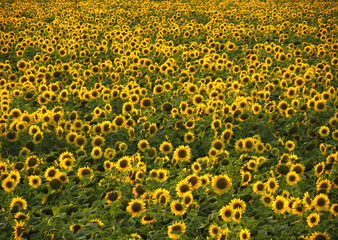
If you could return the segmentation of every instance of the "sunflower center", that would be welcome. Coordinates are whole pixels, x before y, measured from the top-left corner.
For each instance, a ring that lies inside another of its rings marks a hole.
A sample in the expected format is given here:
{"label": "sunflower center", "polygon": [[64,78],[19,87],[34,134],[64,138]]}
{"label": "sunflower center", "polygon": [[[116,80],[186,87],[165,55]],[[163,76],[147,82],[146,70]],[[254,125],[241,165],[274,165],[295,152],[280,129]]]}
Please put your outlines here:
{"label": "sunflower center", "polygon": [[174,231],[181,231],[181,226],[175,226],[171,229]]}
{"label": "sunflower center", "polygon": [[11,188],[13,185],[14,184],[10,181],[8,181],[7,183],[6,181],[6,186],[7,188]]}
{"label": "sunflower center", "polygon": [[224,213],[224,214],[226,217],[230,217],[231,215],[231,210],[226,210]]}
{"label": "sunflower center", "polygon": [[114,193],[110,193],[108,196],[108,198],[110,201],[114,201],[117,200],[118,196],[118,194],[116,192],[112,192]]}
{"label": "sunflower center", "polygon": [[264,189],[264,185],[262,184],[258,184],[257,189],[259,191],[263,191]]}
{"label": "sunflower center", "polygon": [[175,205],[175,209],[178,211],[182,211],[183,209],[182,205],[178,203],[178,204]]}
{"label": "sunflower center", "polygon": [[317,202],[317,205],[320,206],[324,206],[326,202],[325,199],[321,198],[319,198]]}
{"label": "sunflower center", "polygon": [[279,210],[283,209],[284,207],[284,203],[282,201],[278,201],[276,204],[276,208]]}
{"label": "sunflower center", "polygon": [[187,185],[183,185],[180,187],[180,191],[183,193],[190,191],[189,190],[189,186]]}
{"label": "sunflower center", "polygon": [[127,160],[122,160],[120,163],[120,167],[123,168],[127,167],[128,164]]}
{"label": "sunflower center", "polygon": [[222,178],[220,179],[218,179],[216,183],[217,188],[221,189],[225,189],[227,186],[228,185],[226,179]]}
{"label": "sunflower center", "polygon": [[183,149],[181,150],[179,150],[178,155],[180,158],[185,158],[187,156],[187,152]]}
{"label": "sunflower center", "polygon": [[133,212],[139,212],[141,210],[142,206],[140,203],[134,203],[131,208]]}

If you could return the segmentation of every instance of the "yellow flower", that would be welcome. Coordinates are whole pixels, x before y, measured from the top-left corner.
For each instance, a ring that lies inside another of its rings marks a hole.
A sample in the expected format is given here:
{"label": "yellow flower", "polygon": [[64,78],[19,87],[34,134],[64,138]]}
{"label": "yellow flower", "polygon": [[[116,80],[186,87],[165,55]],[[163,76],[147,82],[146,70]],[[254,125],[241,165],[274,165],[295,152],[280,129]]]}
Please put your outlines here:
{"label": "yellow flower", "polygon": [[183,197],[184,194],[193,190],[192,189],[191,182],[190,184],[187,180],[183,180],[179,182],[176,187],[177,195],[181,197]]}
{"label": "yellow flower", "polygon": [[133,217],[139,216],[141,214],[146,211],[145,206],[145,205],[142,199],[135,199],[130,202],[129,203],[126,209]]}
{"label": "yellow flower", "polygon": [[289,185],[294,185],[298,183],[300,179],[299,175],[295,172],[293,171],[289,171],[286,176],[286,180]]}
{"label": "yellow flower", "polygon": [[229,206],[223,206],[220,210],[220,214],[221,218],[225,221],[230,221],[232,218],[234,214],[234,210]]}
{"label": "yellow flower", "polygon": [[246,240],[250,239],[251,235],[248,229],[242,229],[240,232],[239,237],[240,235],[240,240]]}
{"label": "yellow flower", "polygon": [[41,180],[40,176],[34,175],[32,175],[28,177],[29,183],[29,184],[31,187],[36,188],[40,186],[41,184]]}
{"label": "yellow flower", "polygon": [[170,239],[179,239],[181,236],[186,230],[186,226],[184,222],[174,222],[174,223],[168,226],[168,235]]}
{"label": "yellow flower", "polygon": [[176,200],[175,200],[170,204],[171,212],[175,215],[181,215],[185,214],[186,210],[184,206],[180,201]]}
{"label": "yellow flower", "polygon": [[81,178],[86,177],[84,178],[90,179],[94,177],[94,175],[93,171],[90,167],[86,166],[86,167],[79,168],[77,174],[78,177]]}
{"label": "yellow flower", "polygon": [[121,192],[119,191],[113,191],[106,193],[105,198],[107,203],[109,204],[113,202],[117,202],[121,197]]}
{"label": "yellow flower", "polygon": [[318,211],[326,211],[330,208],[329,207],[330,200],[327,195],[320,193],[322,194],[317,195],[313,200],[313,204],[314,208]]}
{"label": "yellow flower", "polygon": [[279,214],[283,214],[287,210],[287,206],[288,202],[283,196],[277,196],[273,202],[272,206],[275,213]]}
{"label": "yellow flower", "polygon": [[308,226],[312,228],[313,227],[317,225],[318,225],[319,221],[320,221],[320,217],[318,213],[311,213],[307,218],[307,222]]}
{"label": "yellow flower", "polygon": [[125,171],[129,170],[131,166],[130,164],[131,158],[127,156],[123,156],[125,157],[120,158],[118,161],[116,166],[119,171]]}
{"label": "yellow flower", "polygon": [[10,192],[14,190],[17,185],[14,180],[15,179],[12,179],[8,177],[2,181],[2,187],[5,191]]}
{"label": "yellow flower", "polygon": [[179,146],[179,147],[175,149],[173,158],[177,161],[182,161],[180,162],[188,161],[190,160],[191,154],[191,150],[189,146],[184,146],[183,145]]}
{"label": "yellow flower", "polygon": [[10,207],[11,209],[16,205],[23,209],[27,209],[27,201],[24,199],[20,197],[16,197],[14,198],[13,198],[10,204]]}
{"label": "yellow flower", "polygon": [[215,176],[212,180],[212,186],[214,190],[217,194],[221,195],[229,190],[232,185],[232,180],[226,175],[218,175],[220,176]]}

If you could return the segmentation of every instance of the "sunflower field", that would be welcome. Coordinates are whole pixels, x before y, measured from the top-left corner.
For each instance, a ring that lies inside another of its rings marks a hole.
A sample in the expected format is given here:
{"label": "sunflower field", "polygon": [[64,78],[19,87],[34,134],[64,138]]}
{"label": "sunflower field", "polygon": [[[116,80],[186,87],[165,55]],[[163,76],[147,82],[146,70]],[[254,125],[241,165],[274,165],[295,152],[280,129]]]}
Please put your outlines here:
{"label": "sunflower field", "polygon": [[338,238],[338,179],[337,175],[338,147],[338,6],[335,0],[207,0],[55,0],[2,0],[0,7],[0,239],[37,239],[41,240],[64,239],[149,239],[216,240],[235,239],[282,239],[333,240]]}

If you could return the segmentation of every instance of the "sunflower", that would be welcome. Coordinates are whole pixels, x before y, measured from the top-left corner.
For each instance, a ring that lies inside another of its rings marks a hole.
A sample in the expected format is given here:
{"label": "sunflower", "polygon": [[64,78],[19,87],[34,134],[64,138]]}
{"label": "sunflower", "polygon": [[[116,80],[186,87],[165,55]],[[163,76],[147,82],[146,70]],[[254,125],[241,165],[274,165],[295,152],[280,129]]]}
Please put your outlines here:
{"label": "sunflower", "polygon": [[263,194],[261,198],[261,202],[266,206],[267,206],[271,207],[273,203],[274,199],[275,198],[271,195],[266,193],[264,194]]}
{"label": "sunflower", "polygon": [[16,223],[14,227],[14,239],[21,239],[21,236],[22,238],[24,228],[23,227],[25,224],[25,222],[21,221],[17,222],[19,221],[15,220]]}
{"label": "sunflower", "polygon": [[295,147],[295,143],[293,141],[289,140],[287,141],[286,141],[284,146],[286,147],[284,148],[290,152],[293,151]]}
{"label": "sunflower", "polygon": [[[101,147],[105,145],[105,138],[99,135],[98,135],[94,137],[93,136],[91,144],[93,148],[97,147]],[[97,155],[96,153],[95,155]]]}
{"label": "sunflower", "polygon": [[150,224],[156,221],[156,218],[154,216],[150,215],[145,215],[147,216],[143,216],[141,220],[141,224],[143,225]]}
{"label": "sunflower", "polygon": [[229,206],[223,206],[220,210],[220,214],[221,218],[225,221],[230,221],[232,218],[234,214],[234,210]]}
{"label": "sunflower", "polygon": [[273,202],[272,205],[272,207],[275,213],[280,214],[284,214],[287,209],[288,202],[287,199],[282,196],[277,196]]}
{"label": "sunflower", "polygon": [[61,180],[57,178],[53,178],[53,179],[49,181],[49,187],[53,189],[54,190],[59,190],[62,186],[62,182]]}
{"label": "sunflower", "polygon": [[251,180],[252,176],[250,172],[246,171],[241,171],[241,175],[242,179],[241,186],[245,186],[248,185]]}
{"label": "sunflower", "polygon": [[2,182],[2,187],[5,191],[10,192],[14,190],[17,185],[14,180],[14,179],[9,178],[8,176],[7,178],[5,178]]}
{"label": "sunflower", "polygon": [[286,176],[286,180],[289,185],[294,185],[298,183],[300,179],[299,175],[295,172],[293,171],[289,171],[291,172],[288,172]]}
{"label": "sunflower", "polygon": [[308,240],[329,240],[330,238],[327,233],[323,232],[325,233],[321,233],[316,231],[317,232],[312,233],[310,237],[309,236]]}
{"label": "sunflower", "polygon": [[168,235],[170,239],[179,239],[181,236],[186,230],[186,226],[184,222],[180,221],[181,222],[175,222],[172,224],[168,226]]}
{"label": "sunflower", "polygon": [[310,228],[314,227],[314,226],[318,225],[319,221],[320,221],[320,217],[318,213],[311,213],[307,218],[307,223]]}
{"label": "sunflower", "polygon": [[333,203],[330,209],[331,214],[335,217],[338,215],[338,205],[336,202],[334,205]]}
{"label": "sunflower", "polygon": [[19,184],[20,180],[21,177],[19,172],[15,170],[13,171],[12,171],[8,174],[7,178],[10,178],[14,180],[16,185]]}
{"label": "sunflower", "polygon": [[325,137],[329,136],[330,132],[330,129],[326,126],[321,126],[319,130],[318,131],[318,132],[321,137]]}
{"label": "sunflower", "polygon": [[[5,135],[6,139],[10,142],[14,142],[18,140],[19,138],[19,136],[17,132],[6,132]],[[36,143],[38,142],[33,142]]]}
{"label": "sunflower", "polygon": [[333,140],[338,141],[338,130],[334,130],[332,133],[332,135],[331,135]]}
{"label": "sunflower", "polygon": [[40,176],[34,175],[32,175],[28,177],[29,185],[34,188],[36,188],[40,186],[41,184],[41,180]]}
{"label": "sunflower", "polygon": [[214,190],[217,194],[221,195],[229,190],[232,185],[232,179],[230,178],[226,175],[218,175],[220,176],[215,176],[212,180],[212,186]]}
{"label": "sunflower", "polygon": [[125,157],[120,158],[117,163],[117,169],[120,171],[125,171],[129,170],[131,166],[130,164],[131,158],[127,156],[123,156]]}
{"label": "sunflower", "polygon": [[90,223],[94,223],[97,224],[98,227],[100,227],[104,226],[104,224],[99,218],[95,218],[93,219],[92,220],[91,218]]}
{"label": "sunflower", "polygon": [[156,180],[159,182],[165,182],[167,179],[170,172],[168,170],[164,169],[160,168],[162,169],[160,169],[157,171],[157,175]]}
{"label": "sunflower", "polygon": [[261,181],[258,181],[253,185],[253,189],[254,193],[258,194],[259,195],[263,195],[265,192],[266,188],[266,184]]}
{"label": "sunflower", "polygon": [[240,222],[242,214],[241,210],[237,209],[238,210],[234,210],[234,214],[233,215],[232,220],[237,223],[241,223]]}
{"label": "sunflower", "polygon": [[320,112],[325,112],[327,109],[327,105],[325,100],[317,100],[319,101],[315,101],[314,107],[315,111]]}
{"label": "sunflower", "polygon": [[66,158],[61,158],[60,161],[60,166],[65,169],[70,170],[72,169],[74,165],[75,159],[74,157],[68,158],[68,157]]}
{"label": "sunflower", "polygon": [[57,175],[60,171],[61,170],[57,169],[53,166],[52,166],[48,168],[47,168],[44,175],[47,180],[49,181],[56,177]]}
{"label": "sunflower", "polygon": [[220,233],[222,229],[216,224],[212,224],[211,226],[210,224],[209,230],[209,234],[211,237],[215,237]]}
{"label": "sunflower", "polygon": [[102,157],[103,153],[102,149],[101,148],[101,147],[96,146],[94,147],[93,148],[91,152],[91,155],[93,159],[100,159]]}
{"label": "sunflower", "polygon": [[16,213],[14,217],[15,219],[24,220],[29,220],[30,218],[31,217],[27,214],[23,213],[19,211],[19,212]]}
{"label": "sunflower", "polygon": [[313,204],[314,208],[318,211],[325,211],[329,210],[330,198],[329,200],[328,196],[322,193],[318,195],[313,199]]}
{"label": "sunflower", "polygon": [[331,189],[331,181],[330,181],[326,179],[318,181],[317,180],[316,187],[317,191],[323,193],[328,193]]}
{"label": "sunflower", "polygon": [[194,173],[198,173],[202,168],[200,163],[196,162],[194,162],[191,166],[191,168]]}
{"label": "sunflower", "polygon": [[200,187],[201,183],[200,178],[196,175],[191,175],[189,176],[188,176],[184,179],[187,180],[191,185],[191,187],[194,191],[194,189],[198,189]]}
{"label": "sunflower", "polygon": [[183,197],[184,194],[188,192],[192,191],[191,182],[190,184],[187,180],[183,180],[179,182],[176,186],[177,195],[181,197]]}
{"label": "sunflower", "polygon": [[266,183],[267,188],[268,192],[272,193],[276,192],[277,188],[278,190],[279,185],[275,178],[269,178],[267,182]]}
{"label": "sunflower", "polygon": [[189,146],[184,146],[183,145],[179,146],[179,147],[175,149],[173,159],[174,157],[174,160],[183,162],[185,161],[189,161],[189,160],[191,156],[191,150]]}
{"label": "sunflower", "polygon": [[28,65],[25,60],[22,59],[17,62],[17,67],[19,71],[24,71],[28,66]]}
{"label": "sunflower", "polygon": [[292,203],[292,211],[290,211],[294,214],[299,215],[297,216],[302,216],[305,211],[306,207],[304,205],[302,200],[298,198]]}
{"label": "sunflower", "polygon": [[146,211],[145,206],[145,205],[142,199],[135,199],[130,202],[129,202],[127,207],[126,210],[128,212],[134,217],[139,216],[141,214]]}
{"label": "sunflower", "polygon": [[179,201],[178,200],[174,200],[170,205],[171,211],[174,215],[184,215],[186,213],[186,209],[183,204]]}
{"label": "sunflower", "polygon": [[164,153],[162,154],[167,155],[171,153],[173,149],[173,147],[171,143],[166,141],[164,141],[160,146],[159,148],[161,153]]}
{"label": "sunflower", "polygon": [[193,104],[196,106],[203,104],[204,100],[204,97],[200,94],[195,94],[193,98]]}
{"label": "sunflower", "polygon": [[217,149],[219,151],[223,150],[224,146],[224,144],[222,140],[218,139],[214,139],[211,144],[211,147]]}
{"label": "sunflower", "polygon": [[148,97],[144,98],[143,98],[140,103],[141,107],[144,108],[151,108],[153,104],[153,99]]}
{"label": "sunflower", "polygon": [[204,188],[210,183],[210,180],[209,175],[205,174],[207,175],[204,175],[200,177],[201,183],[201,187],[205,187]]}
{"label": "sunflower", "polygon": [[256,160],[252,159],[248,161],[246,165],[246,167],[250,170],[257,171],[258,163]]}
{"label": "sunflower", "polygon": [[191,192],[188,192],[184,194],[183,195],[182,197],[184,205],[188,207],[189,206],[193,203],[193,196]]}
{"label": "sunflower", "polygon": [[218,235],[217,238],[217,240],[226,240],[230,232],[231,231],[227,228],[223,229],[222,229]]}
{"label": "sunflower", "polygon": [[89,167],[87,166],[85,167],[79,168],[77,172],[77,176],[80,178],[83,178],[84,177],[88,179],[92,179],[94,176],[93,170]]}
{"label": "sunflower", "polygon": [[113,124],[117,126],[118,127],[123,127],[126,121],[124,116],[120,115],[118,116],[116,116],[113,121]]}
{"label": "sunflower", "polygon": [[157,188],[153,194],[153,198],[154,202],[155,203],[159,202],[161,204],[166,205],[170,198],[171,198],[170,195],[169,191],[163,188],[158,188],[158,190]]}
{"label": "sunflower", "polygon": [[229,204],[232,209],[241,211],[243,213],[245,212],[246,206],[245,202],[242,200],[238,198],[235,198],[231,200],[230,204]]}
{"label": "sunflower", "polygon": [[27,209],[27,201],[24,199],[20,197],[16,197],[14,198],[13,198],[10,204],[10,208],[12,209],[13,207],[17,205],[19,207],[23,209]]}
{"label": "sunflower", "polygon": [[315,175],[318,179],[323,173],[325,169],[325,163],[323,162],[316,164],[314,168],[315,174]]}
{"label": "sunflower", "polygon": [[253,138],[246,138],[243,143],[244,150],[247,151],[253,151],[255,147],[255,142]]}
{"label": "sunflower", "polygon": [[187,132],[186,134],[185,132],[184,138],[184,142],[190,144],[188,143],[192,143],[194,141],[195,137],[193,133],[191,132]]}
{"label": "sunflower", "polygon": [[78,231],[82,229],[83,225],[79,224],[72,224],[69,228],[69,230],[73,232],[73,233],[77,233]]}
{"label": "sunflower", "polygon": [[250,239],[251,235],[249,230],[247,229],[242,229],[239,234],[240,240],[246,240]]}
{"label": "sunflower", "polygon": [[105,198],[107,203],[110,204],[113,202],[117,202],[122,196],[120,191],[111,191],[107,193],[106,192]]}
{"label": "sunflower", "polygon": [[58,179],[63,183],[69,182],[69,179],[66,173],[62,172],[61,172],[57,175],[57,179]]}
{"label": "sunflower", "polygon": [[294,164],[292,165],[290,170],[296,172],[301,178],[304,174],[305,167],[300,163],[296,163],[298,164]]}

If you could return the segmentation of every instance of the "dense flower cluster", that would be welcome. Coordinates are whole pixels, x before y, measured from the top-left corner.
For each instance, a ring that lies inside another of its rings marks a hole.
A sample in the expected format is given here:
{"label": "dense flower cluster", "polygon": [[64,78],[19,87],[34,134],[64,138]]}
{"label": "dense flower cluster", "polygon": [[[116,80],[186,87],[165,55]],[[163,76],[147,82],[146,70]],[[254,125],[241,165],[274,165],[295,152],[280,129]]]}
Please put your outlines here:
{"label": "dense flower cluster", "polygon": [[217,1],[154,1],[101,0],[81,1],[4,1],[1,5],[0,26],[0,199],[2,203],[0,239],[201,239],[329,239],[335,235],[338,206],[337,200],[338,120],[337,82],[338,76],[337,7],[334,1]]}

